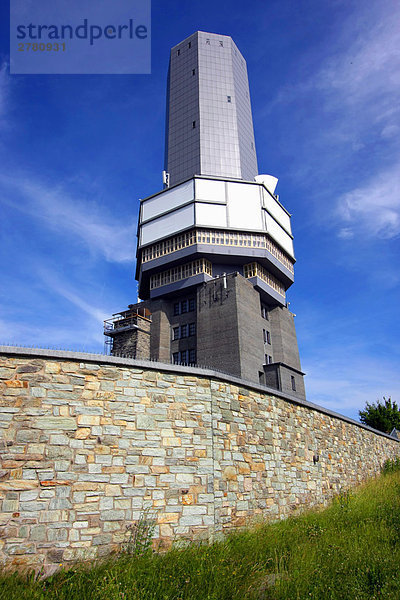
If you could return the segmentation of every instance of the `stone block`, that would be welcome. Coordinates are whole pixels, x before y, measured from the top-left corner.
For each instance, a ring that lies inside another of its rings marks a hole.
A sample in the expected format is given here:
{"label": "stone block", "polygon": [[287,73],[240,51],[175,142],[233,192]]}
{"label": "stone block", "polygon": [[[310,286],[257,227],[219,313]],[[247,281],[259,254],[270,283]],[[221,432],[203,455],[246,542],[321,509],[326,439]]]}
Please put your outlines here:
{"label": "stone block", "polygon": [[155,423],[154,418],[148,415],[144,414],[138,414],[136,418],[136,423],[137,429],[141,430],[145,430],[152,429],[155,427]]}
{"label": "stone block", "polygon": [[124,521],[125,517],[125,514],[123,510],[106,510],[108,511],[103,511],[100,513],[100,517],[102,521],[106,522],[107,521]]}
{"label": "stone block", "polygon": [[92,541],[92,545],[95,546],[108,544],[112,542],[112,535],[109,533],[105,533],[101,535],[94,536]]}
{"label": "stone block", "polygon": [[77,424],[84,427],[87,426],[96,426],[100,425],[100,416],[96,415],[78,415],[77,418]]}
{"label": "stone block", "polygon": [[75,419],[68,417],[64,417],[42,416],[44,417],[39,417],[33,420],[32,427],[35,429],[47,430],[66,431],[75,431],[77,427]]}
{"label": "stone block", "polygon": [[14,368],[0,367],[0,379],[6,379],[8,380],[12,378],[16,372],[16,369]]}
{"label": "stone block", "polygon": [[70,441],[69,437],[68,436],[61,434],[53,434],[51,435],[50,436],[50,444],[55,445],[68,445]]}
{"label": "stone block", "polygon": [[228,467],[225,467],[222,474],[222,478],[225,480],[230,481],[236,481],[237,479],[237,472],[235,467],[231,466],[226,466]]}
{"label": "stone block", "polygon": [[157,518],[157,522],[160,524],[171,523],[177,523],[179,519],[180,515],[181,514],[176,512],[174,513],[163,513],[159,514]]}
{"label": "stone block", "polygon": [[91,431],[90,428],[80,427],[76,430],[75,434],[75,438],[79,440],[83,440],[87,439],[90,435]]}

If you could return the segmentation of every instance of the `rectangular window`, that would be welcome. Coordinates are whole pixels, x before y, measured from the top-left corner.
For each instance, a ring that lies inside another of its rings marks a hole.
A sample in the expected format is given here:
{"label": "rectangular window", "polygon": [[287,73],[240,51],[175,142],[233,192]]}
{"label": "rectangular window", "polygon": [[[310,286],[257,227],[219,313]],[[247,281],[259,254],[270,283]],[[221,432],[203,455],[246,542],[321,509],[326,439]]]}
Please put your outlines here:
{"label": "rectangular window", "polygon": [[190,50],[191,46],[191,42],[188,43],[188,47]]}
{"label": "rectangular window", "polygon": [[190,323],[189,326],[189,336],[193,336],[196,335],[196,323]]}
{"label": "rectangular window", "polygon": [[192,71],[192,76],[194,76],[196,72],[196,71],[194,68]]}
{"label": "rectangular window", "polygon": [[196,300],[194,298],[190,298],[189,301],[189,312],[191,312],[195,310],[196,306]]}
{"label": "rectangular window", "polygon": [[266,338],[267,344],[271,344],[271,340],[270,333],[269,331],[266,331]]}
{"label": "rectangular window", "polygon": [[267,364],[265,365],[269,364],[269,357],[266,353],[264,359],[264,364]]}
{"label": "rectangular window", "polygon": [[176,316],[180,314],[180,304],[179,302],[174,304],[174,316]]}
{"label": "rectangular window", "polygon": [[179,57],[180,53],[180,49],[177,50],[177,54]]}
{"label": "rectangular window", "polygon": [[196,350],[194,349],[190,349],[189,352],[189,364],[195,364],[196,362]]}
{"label": "rectangular window", "polygon": [[296,386],[295,377],[293,376],[291,376],[291,386],[293,391],[296,391]]}
{"label": "rectangular window", "polygon": [[219,43],[220,47],[223,47],[223,41],[220,40]]}
{"label": "rectangular window", "polygon": [[227,98],[227,102],[230,103],[231,103],[231,96],[228,95]]}
{"label": "rectangular window", "polygon": [[173,338],[171,339],[175,340],[179,339],[180,335],[179,337],[179,332],[180,328],[178,327],[174,327],[173,330]]}
{"label": "rectangular window", "polygon": [[261,305],[261,315],[264,319],[269,320],[268,310],[266,305],[262,304]]}
{"label": "rectangular window", "polygon": [[177,353],[173,353],[173,364],[179,364],[180,361],[179,352],[175,352]]}
{"label": "rectangular window", "polygon": [[188,299],[187,301],[186,299],[181,302],[181,313],[183,314],[188,312]]}
{"label": "rectangular window", "polygon": [[188,353],[185,349],[184,351],[181,351],[180,356],[180,363],[183,364],[187,364],[188,358]]}
{"label": "rectangular window", "polygon": [[267,341],[267,333],[265,329],[263,329],[263,340],[265,344]]}
{"label": "rectangular window", "polygon": [[210,39],[206,39],[206,45],[210,45]]}
{"label": "rectangular window", "polygon": [[196,128],[196,121],[193,121],[192,123],[192,127],[193,129]]}
{"label": "rectangular window", "polygon": [[269,360],[268,364],[272,364],[273,363],[273,359],[272,356],[268,356],[268,362]]}
{"label": "rectangular window", "polygon": [[180,329],[180,337],[183,338],[188,337],[188,325],[186,324],[184,325],[182,325]]}

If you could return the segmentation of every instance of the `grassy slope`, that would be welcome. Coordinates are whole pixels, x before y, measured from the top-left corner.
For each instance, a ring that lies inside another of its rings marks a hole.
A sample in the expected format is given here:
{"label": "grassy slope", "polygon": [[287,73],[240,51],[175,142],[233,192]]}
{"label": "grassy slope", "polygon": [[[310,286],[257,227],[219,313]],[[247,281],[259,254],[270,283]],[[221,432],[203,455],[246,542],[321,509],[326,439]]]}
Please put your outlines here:
{"label": "grassy slope", "polygon": [[400,473],[393,473],[379,478],[362,487],[357,493],[341,495],[328,509],[270,525],[264,525],[229,536],[223,541],[209,546],[193,544],[184,549],[171,551],[163,555],[144,556],[140,558],[124,556],[87,569],[81,568],[59,573],[46,581],[35,581],[34,577],[0,576],[0,598],[20,600],[28,599],[103,600],[221,600],[336,599],[351,600],[380,598],[400,600]]}

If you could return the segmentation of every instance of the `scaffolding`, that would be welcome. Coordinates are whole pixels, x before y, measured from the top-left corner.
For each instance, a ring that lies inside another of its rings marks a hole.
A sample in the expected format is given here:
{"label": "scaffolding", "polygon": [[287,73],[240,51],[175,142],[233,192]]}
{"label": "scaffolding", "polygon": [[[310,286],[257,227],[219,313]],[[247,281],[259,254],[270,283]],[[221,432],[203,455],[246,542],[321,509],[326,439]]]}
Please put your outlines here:
{"label": "scaffolding", "polygon": [[141,320],[151,322],[151,313],[147,308],[138,307],[135,305],[129,305],[128,310],[113,314],[111,318],[104,321],[104,334],[106,338],[104,346],[105,354],[110,355],[112,354],[114,336],[124,331],[128,331],[134,329],[139,329]]}

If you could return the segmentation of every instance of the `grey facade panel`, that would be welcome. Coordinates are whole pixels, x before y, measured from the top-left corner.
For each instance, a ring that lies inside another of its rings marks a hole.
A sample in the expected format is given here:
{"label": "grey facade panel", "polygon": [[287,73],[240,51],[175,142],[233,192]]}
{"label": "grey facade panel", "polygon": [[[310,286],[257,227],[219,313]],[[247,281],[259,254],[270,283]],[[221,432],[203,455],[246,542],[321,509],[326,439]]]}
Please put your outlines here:
{"label": "grey facade panel", "polygon": [[194,175],[210,175],[248,180],[252,181],[258,172],[246,64],[244,59],[231,38],[227,36],[202,32],[198,32],[171,49],[168,83],[166,169],[169,173],[171,186]]}

